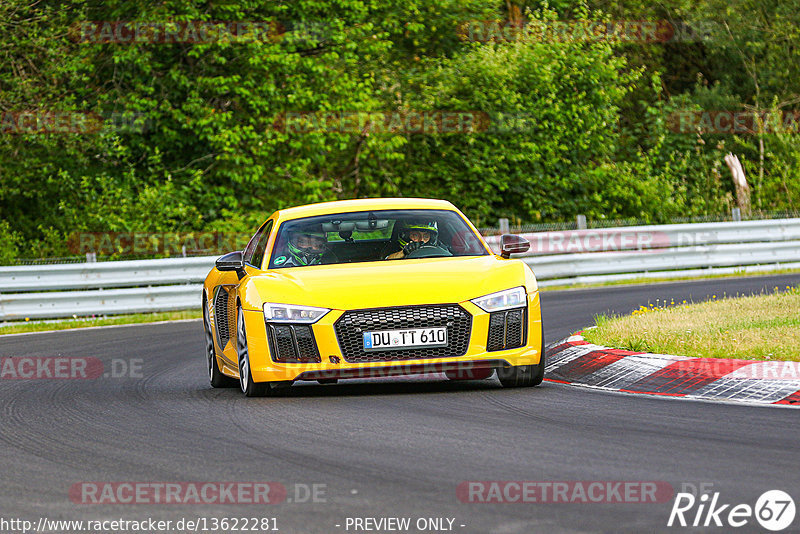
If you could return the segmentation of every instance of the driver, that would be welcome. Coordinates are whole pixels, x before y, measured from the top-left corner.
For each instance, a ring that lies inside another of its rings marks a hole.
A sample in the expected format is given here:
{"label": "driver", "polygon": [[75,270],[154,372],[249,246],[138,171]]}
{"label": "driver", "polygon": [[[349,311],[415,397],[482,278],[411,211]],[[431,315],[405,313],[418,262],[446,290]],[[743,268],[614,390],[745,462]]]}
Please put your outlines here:
{"label": "driver", "polygon": [[328,252],[327,239],[327,234],[318,228],[298,228],[290,230],[288,237],[287,251],[285,255],[277,257],[274,262],[276,266],[283,267],[288,267],[314,265],[319,265],[323,263],[324,255]]}
{"label": "driver", "polygon": [[415,221],[406,224],[400,232],[398,236],[398,242],[399,250],[386,256],[386,259],[401,259],[405,258],[414,251],[422,247],[437,247],[442,248],[438,243],[438,226],[436,221]]}

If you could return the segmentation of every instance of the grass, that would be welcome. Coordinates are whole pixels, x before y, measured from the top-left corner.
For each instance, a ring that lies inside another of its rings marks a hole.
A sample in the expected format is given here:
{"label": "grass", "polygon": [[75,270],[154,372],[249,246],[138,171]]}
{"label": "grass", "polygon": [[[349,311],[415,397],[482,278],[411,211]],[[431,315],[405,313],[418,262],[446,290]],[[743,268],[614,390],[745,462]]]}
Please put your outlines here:
{"label": "grass", "polygon": [[595,320],[597,327],[586,331],[584,335],[587,341],[600,345],[635,351],[710,358],[728,358],[779,361],[800,361],[800,286],[786,287],[784,292],[776,286],[773,293],[742,297],[718,298],[715,294],[710,301],[695,304],[667,302],[642,306],[628,316],[597,316]]}
{"label": "grass", "polygon": [[784,274],[793,274],[800,273],[800,269],[778,269],[770,271],[752,272],[739,271],[735,273],[725,274],[689,275],[677,277],[631,278],[631,279],[574,284],[564,284],[541,287],[539,287],[539,291],[550,291],[570,289],[583,289],[600,287],[633,285],[670,282],[691,281],[695,280],[716,279],[768,276],[774,276]]}
{"label": "grass", "polygon": [[198,319],[202,317],[200,310],[181,311],[154,313],[148,313],[73,319],[59,321],[17,322],[0,326],[0,335],[7,334],[61,330],[101,326],[136,324],[191,319]]}

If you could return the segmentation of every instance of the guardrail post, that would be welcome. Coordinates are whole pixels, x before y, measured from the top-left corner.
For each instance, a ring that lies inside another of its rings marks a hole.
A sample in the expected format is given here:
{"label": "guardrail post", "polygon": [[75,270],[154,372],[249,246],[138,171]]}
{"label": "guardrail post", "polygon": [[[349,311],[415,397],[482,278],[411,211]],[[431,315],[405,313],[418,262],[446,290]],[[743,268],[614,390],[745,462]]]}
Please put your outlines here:
{"label": "guardrail post", "polygon": [[732,217],[733,221],[741,222],[741,210],[739,207],[735,207],[733,208],[732,209]]}
{"label": "guardrail post", "polygon": [[505,218],[500,218],[498,221],[499,231],[501,235],[510,233],[509,219]]}
{"label": "guardrail post", "polygon": [[94,252],[87,252],[86,255],[86,262],[89,263],[94,263],[97,261],[96,258],[96,253]]}
{"label": "guardrail post", "polygon": [[587,220],[585,215],[579,214],[581,215],[577,215],[576,221],[578,230],[583,230],[587,229]]}

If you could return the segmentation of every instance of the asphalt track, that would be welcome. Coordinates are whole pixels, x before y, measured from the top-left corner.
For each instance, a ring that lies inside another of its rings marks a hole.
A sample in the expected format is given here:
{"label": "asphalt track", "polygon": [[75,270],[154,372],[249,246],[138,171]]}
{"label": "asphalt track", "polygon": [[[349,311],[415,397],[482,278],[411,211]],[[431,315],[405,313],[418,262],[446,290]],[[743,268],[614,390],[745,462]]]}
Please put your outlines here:
{"label": "asphalt track", "polygon": [[[110,369],[112,359],[141,360],[141,376],[87,380],[0,380],[2,423],[0,427],[0,519],[172,519],[206,517],[275,517],[281,533],[356,532],[345,528],[348,517],[387,517],[454,518],[454,533],[617,532],[727,532],[733,529],[666,527],[673,501],[653,504],[567,503],[489,504],[461,503],[455,489],[461,481],[665,481],[678,492],[683,484],[712,484],[722,503],[753,505],[763,491],[782,488],[800,504],[800,411],[616,394],[548,383],[534,389],[502,390],[495,379],[467,382],[403,379],[295,386],[285,398],[246,399],[236,390],[212,390],[206,382],[200,321],[0,337],[0,356],[52,356],[97,357]],[[608,311],[624,313],[655,299],[704,300],[714,295],[757,292],[800,282],[797,275],[544,292],[545,339],[552,342],[591,322],[594,314]],[[287,487],[292,502],[270,505],[121,504],[105,505],[75,504],[68,495],[71,485],[86,481],[186,482],[191,481],[277,481]],[[325,484],[325,495],[315,503],[298,502],[294,492],[313,484]],[[766,532],[752,519],[736,532]],[[788,531],[800,530],[799,517]]]}

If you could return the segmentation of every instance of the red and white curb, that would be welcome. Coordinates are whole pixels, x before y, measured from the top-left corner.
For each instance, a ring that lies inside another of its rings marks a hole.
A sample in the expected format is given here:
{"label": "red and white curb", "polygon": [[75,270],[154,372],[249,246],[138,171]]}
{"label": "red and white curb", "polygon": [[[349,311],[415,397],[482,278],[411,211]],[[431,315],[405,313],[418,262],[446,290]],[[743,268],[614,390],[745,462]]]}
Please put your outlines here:
{"label": "red and white curb", "polygon": [[613,349],[588,343],[581,335],[577,334],[566,339],[549,345],[546,352],[545,377],[551,381],[629,393],[637,393],[709,400],[721,400],[763,404],[792,405],[800,407],[800,362],[777,362],[688,357],[645,353]]}

